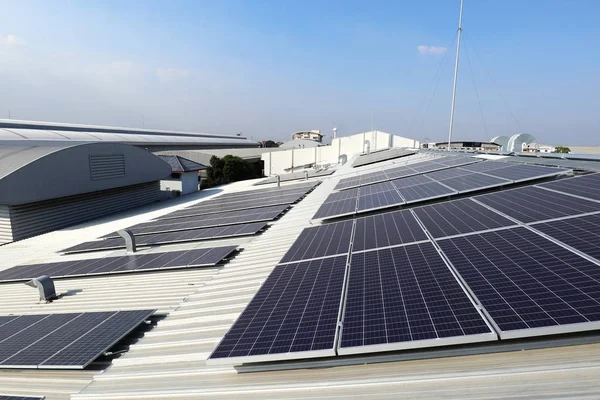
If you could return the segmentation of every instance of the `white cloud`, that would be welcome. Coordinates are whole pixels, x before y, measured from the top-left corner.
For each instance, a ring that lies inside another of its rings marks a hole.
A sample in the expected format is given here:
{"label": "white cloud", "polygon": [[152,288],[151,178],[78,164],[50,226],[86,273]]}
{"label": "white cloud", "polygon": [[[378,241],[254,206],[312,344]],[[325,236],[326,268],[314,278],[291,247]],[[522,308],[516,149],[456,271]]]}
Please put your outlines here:
{"label": "white cloud", "polygon": [[420,55],[441,55],[447,52],[448,48],[441,46],[436,46],[418,45],[417,48]]}
{"label": "white cloud", "polygon": [[170,68],[156,68],[156,75],[162,83],[170,83],[174,82],[181,81],[188,79],[190,75],[189,71],[184,69]]}
{"label": "white cloud", "polygon": [[0,34],[0,45],[6,46],[9,47],[14,47],[24,45],[27,43],[22,39],[14,35],[10,34],[4,35],[5,34]]}

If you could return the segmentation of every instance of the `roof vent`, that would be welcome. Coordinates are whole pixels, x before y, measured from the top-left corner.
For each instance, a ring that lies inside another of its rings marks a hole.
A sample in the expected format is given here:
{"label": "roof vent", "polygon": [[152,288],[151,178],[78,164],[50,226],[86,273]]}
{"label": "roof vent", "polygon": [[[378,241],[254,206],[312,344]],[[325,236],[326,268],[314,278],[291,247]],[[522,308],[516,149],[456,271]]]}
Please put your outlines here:
{"label": "roof vent", "polygon": [[128,229],[124,229],[116,231],[118,234],[125,239],[126,251],[129,253],[135,253],[137,249],[136,248],[136,244],[135,237],[132,231]]}
{"label": "roof vent", "polygon": [[44,275],[27,282],[26,284],[31,287],[37,287],[39,291],[40,297],[40,301],[44,301],[49,302],[58,298],[56,294],[55,287],[52,278],[46,275]]}

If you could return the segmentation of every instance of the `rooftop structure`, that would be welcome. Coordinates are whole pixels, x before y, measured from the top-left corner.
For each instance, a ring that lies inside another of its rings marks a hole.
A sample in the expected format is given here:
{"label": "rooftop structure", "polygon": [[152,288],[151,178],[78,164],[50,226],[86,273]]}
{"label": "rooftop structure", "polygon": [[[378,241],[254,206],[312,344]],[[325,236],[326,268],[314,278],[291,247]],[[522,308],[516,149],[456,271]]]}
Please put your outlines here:
{"label": "rooftop structure", "polygon": [[295,132],[291,135],[291,139],[294,140],[310,140],[315,141],[321,143],[324,136],[325,135],[320,132],[320,130],[312,130],[308,131],[301,131]]}
{"label": "rooftop structure", "polygon": [[[359,166],[355,161],[371,157],[355,153],[331,175],[309,177],[308,182],[254,185],[259,180],[245,181],[151,205],[135,211],[4,246],[0,254],[0,299],[3,315],[29,315],[157,309],[148,321],[83,370],[6,370],[0,365],[0,394],[45,395],[48,400],[70,399],[285,398],[372,397],[443,398],[520,397],[525,386],[531,398],[555,395],[585,396],[598,392],[599,347],[596,310],[600,302],[594,280],[599,269],[600,181],[597,173],[510,161],[512,157],[413,151],[391,159],[381,159],[373,152],[374,163]],[[69,247],[114,240],[115,231],[128,227],[140,241],[160,235],[171,244],[157,244],[128,255],[124,249],[61,255]],[[35,265],[35,272],[56,270],[56,292],[64,295],[52,303],[38,303],[36,291],[14,280],[27,278],[31,269],[22,265]],[[228,247],[238,248],[225,261],[202,267],[178,264],[179,252]],[[259,219],[268,227],[253,235],[188,239],[198,229],[229,229]],[[571,291],[573,287],[588,291],[585,300]],[[523,296],[531,296],[536,302],[523,304]],[[551,308],[568,301],[571,308]],[[586,231],[588,236],[562,234]]]}

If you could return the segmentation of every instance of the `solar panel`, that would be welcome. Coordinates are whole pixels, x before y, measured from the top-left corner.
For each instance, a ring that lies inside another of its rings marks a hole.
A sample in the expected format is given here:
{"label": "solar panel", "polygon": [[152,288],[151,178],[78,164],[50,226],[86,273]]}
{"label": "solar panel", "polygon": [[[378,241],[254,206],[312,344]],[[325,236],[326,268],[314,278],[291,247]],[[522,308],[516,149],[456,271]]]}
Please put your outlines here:
{"label": "solar panel", "polygon": [[343,288],[347,256],[340,256],[310,261],[277,265],[249,304],[209,357],[207,364],[227,363],[232,364],[248,362],[329,356],[335,355],[335,345],[338,317]]}
{"label": "solar panel", "polygon": [[390,149],[385,151],[374,153],[369,154],[365,154],[357,158],[353,163],[353,167],[358,167],[375,163],[389,160],[407,156],[412,155],[417,152],[413,150],[397,149]]}
{"label": "solar panel", "polygon": [[461,199],[412,209],[430,234],[435,238],[481,231],[514,225],[512,221],[469,199]]}
{"label": "solar panel", "polygon": [[338,351],[340,355],[445,345],[493,340],[497,337],[456,280],[432,244],[428,242],[366,252],[352,255],[340,346]]}
{"label": "solar panel", "polygon": [[433,182],[434,180],[425,175],[416,175],[414,176],[397,179],[391,181],[393,185],[397,188],[403,188],[411,186],[423,184]]}
{"label": "solar panel", "polygon": [[595,200],[600,200],[600,173],[585,175],[572,178],[558,180],[553,182],[538,185],[538,186],[554,190]]}
{"label": "solar panel", "polygon": [[398,190],[407,203],[419,201],[452,195],[457,192],[437,182],[431,182],[424,184],[400,188]]}
{"label": "solar panel", "polygon": [[353,244],[353,252],[390,246],[419,241],[428,239],[426,235],[414,217],[410,210],[399,211],[374,215],[356,219],[356,225]]}
{"label": "solar panel", "polygon": [[353,221],[343,221],[343,222],[328,224],[304,229],[298,238],[284,256],[280,262],[283,263],[289,262],[342,254],[347,254],[349,250],[353,225]]}
{"label": "solar panel", "polygon": [[340,179],[334,190],[342,190],[354,187],[360,186],[360,177],[358,176],[354,176],[352,177]]}
{"label": "solar panel", "polygon": [[591,212],[600,211],[600,203],[558,193],[546,190],[533,186],[529,186],[516,189],[503,191],[475,197],[474,199],[488,206],[522,222],[526,223],[582,214]]}
{"label": "solar panel", "polygon": [[414,170],[418,172],[423,173],[447,168],[447,167],[434,161],[426,161],[419,163],[411,164],[410,167]]}
{"label": "solar panel", "polygon": [[395,187],[390,181],[382,182],[360,187],[360,191],[359,193],[361,196],[374,194],[391,191],[395,191]]}
{"label": "solar panel", "polygon": [[460,169],[461,168],[449,168],[445,169],[432,172],[426,174],[427,177],[437,181],[445,179],[454,178],[473,174],[472,172]]}
{"label": "solar panel", "polygon": [[408,166],[402,166],[400,167],[390,168],[383,171],[390,180],[413,175],[418,174],[419,172],[413,169]]}
{"label": "solar panel", "polygon": [[467,170],[473,172],[482,172],[486,173],[489,171],[507,167],[514,165],[512,164],[508,164],[504,162],[494,161],[485,161],[481,162],[468,165],[461,166],[460,169]]}
{"label": "solar panel", "polygon": [[600,329],[600,267],[584,258],[523,227],[508,229],[448,239],[439,240],[438,244],[498,327],[502,339]]}
{"label": "solar panel", "polygon": [[404,202],[403,200],[396,190],[389,190],[389,191],[374,193],[376,194],[360,195],[358,198],[358,203],[357,212],[363,212],[369,210],[373,210],[403,204]]}
{"label": "solar panel", "polygon": [[63,368],[79,368],[83,369],[153,314],[157,310],[138,310],[134,311],[119,311],[88,313],[50,314],[33,316],[19,316],[4,323],[0,320],[0,329],[2,333],[0,343],[0,368],[38,368],[42,369]]}
{"label": "solar panel", "polygon": [[42,275],[47,275],[55,279],[69,277],[118,273],[142,272],[152,270],[160,270],[191,267],[213,266],[220,262],[235,250],[237,246],[218,247],[197,249],[158,253],[140,254],[112,257],[40,264],[33,264],[17,266],[0,272],[0,282],[31,280]]}
{"label": "solar panel", "polygon": [[354,214],[356,212],[357,202],[357,198],[353,198],[345,200],[324,203],[317,211],[313,217],[313,219],[324,219],[328,218]]}
{"label": "solar panel", "polygon": [[591,160],[587,161],[585,160],[575,160],[562,158],[552,157],[528,156],[512,156],[504,159],[509,162],[520,163],[526,163],[544,165],[563,167],[566,168],[593,171],[600,171],[600,162]]}
{"label": "solar panel", "polygon": [[359,189],[357,188],[352,188],[354,189],[349,189],[337,192],[332,193],[326,198],[325,202],[331,202],[345,200],[352,199],[356,200],[357,195],[358,197]]}
{"label": "solar panel", "polygon": [[573,172],[567,169],[530,165],[510,165],[504,168],[484,171],[485,173],[497,177],[511,180],[515,182],[519,182],[528,180],[535,179],[563,174]]}
{"label": "solar panel", "polygon": [[489,188],[513,183],[511,181],[478,173],[473,173],[471,174],[447,179],[439,180],[442,183],[461,193],[477,190],[481,190]]}
{"label": "solar panel", "polygon": [[448,158],[437,160],[436,161],[441,164],[449,167],[452,166],[458,166],[471,164],[476,163],[480,161],[480,159],[478,159],[470,157],[454,157],[452,158]]}
{"label": "solar panel", "polygon": [[[143,247],[174,243],[181,243],[206,240],[212,240],[222,238],[245,236],[256,234],[268,226],[263,222],[256,223],[242,224],[208,228],[193,229],[187,230],[143,235],[136,237],[136,247]],[[108,239],[85,242],[62,250],[62,252],[69,254],[85,252],[126,248],[124,238],[114,238]]]}
{"label": "solar panel", "polygon": [[45,398],[46,397],[34,396],[20,396],[4,395],[0,395],[0,400],[44,400]]}
{"label": "solar panel", "polygon": [[600,214],[595,214],[585,216],[565,219],[532,225],[532,227],[555,239],[560,241],[600,261]]}
{"label": "solar panel", "polygon": [[[190,216],[183,221],[169,220],[162,220],[143,223],[127,228],[137,235],[144,235],[154,233],[172,232],[185,230],[233,225],[244,223],[267,221],[275,219],[282,213],[289,208],[289,205],[277,205],[279,206],[266,207],[240,211],[236,211],[217,214],[209,214],[209,216]],[[116,232],[101,237],[104,238],[121,238]]]}

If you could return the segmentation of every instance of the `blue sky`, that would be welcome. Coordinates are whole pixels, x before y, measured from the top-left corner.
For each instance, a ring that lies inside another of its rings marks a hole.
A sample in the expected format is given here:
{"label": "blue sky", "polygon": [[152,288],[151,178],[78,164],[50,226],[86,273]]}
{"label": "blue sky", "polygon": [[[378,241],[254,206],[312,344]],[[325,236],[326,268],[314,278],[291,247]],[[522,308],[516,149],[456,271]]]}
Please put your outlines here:
{"label": "blue sky", "polygon": [[[2,1],[0,28],[0,117],[7,117],[9,108],[13,118],[199,131],[230,134],[241,132],[256,139],[285,140],[293,130],[320,129],[328,135],[335,125],[342,135],[371,129],[371,110],[375,110],[376,129],[419,139],[443,140],[447,137],[459,0],[385,1],[91,1]],[[560,145],[600,145],[600,23],[600,0],[466,0],[454,138],[488,140],[493,136],[527,132],[537,136],[539,142]]]}

